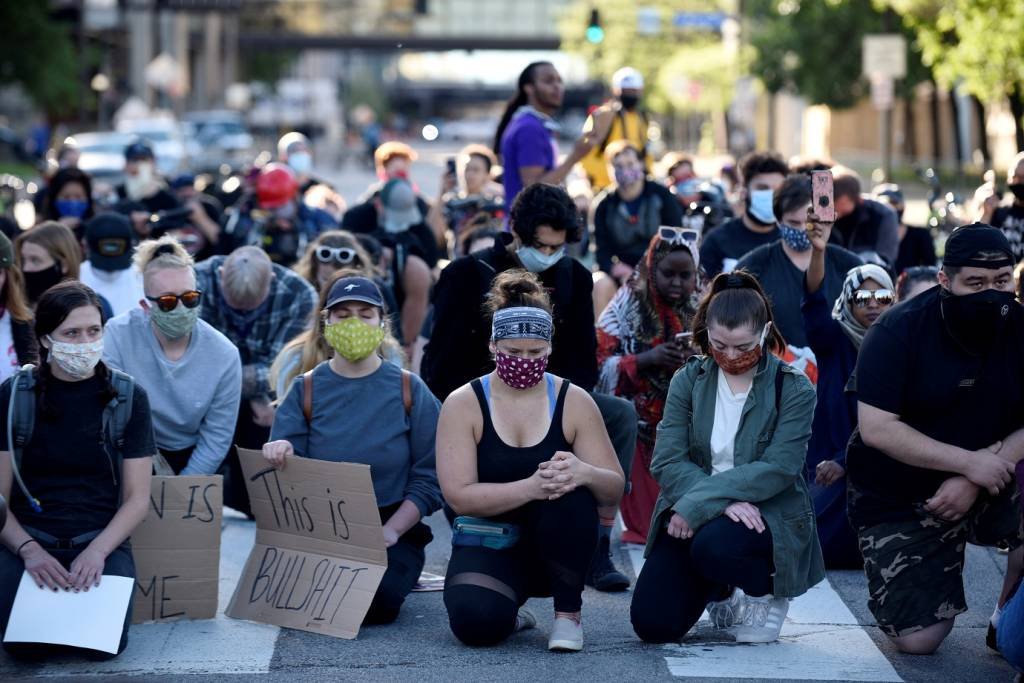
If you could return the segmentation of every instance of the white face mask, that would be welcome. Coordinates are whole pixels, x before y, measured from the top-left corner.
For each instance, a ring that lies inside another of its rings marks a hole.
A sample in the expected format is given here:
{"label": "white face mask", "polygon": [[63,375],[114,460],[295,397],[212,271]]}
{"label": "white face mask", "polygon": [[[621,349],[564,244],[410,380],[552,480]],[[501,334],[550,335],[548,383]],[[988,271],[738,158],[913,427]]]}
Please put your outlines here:
{"label": "white face mask", "polygon": [[139,162],[137,166],[137,174],[133,176],[125,176],[125,190],[129,199],[136,201],[144,198],[152,191],[154,184],[154,166],[152,162]]}
{"label": "white face mask", "polygon": [[61,369],[75,380],[84,379],[91,375],[102,356],[104,346],[102,337],[93,342],[79,343],[60,342],[53,340],[51,336],[47,335],[47,339],[51,342],[50,355]]}

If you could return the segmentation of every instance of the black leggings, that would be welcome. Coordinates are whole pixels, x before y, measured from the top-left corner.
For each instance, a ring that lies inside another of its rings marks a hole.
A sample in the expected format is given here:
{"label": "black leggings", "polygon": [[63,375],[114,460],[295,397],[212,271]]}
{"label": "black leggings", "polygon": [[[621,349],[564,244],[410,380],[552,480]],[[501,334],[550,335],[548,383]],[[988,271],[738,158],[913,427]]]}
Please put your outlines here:
{"label": "black leggings", "polygon": [[[0,625],[5,632],[24,569],[24,563],[19,556],[0,546]],[[9,655],[17,659],[33,661],[41,661],[60,654],[76,654],[94,660],[106,660],[117,656],[104,651],[41,643],[4,643],[3,647]],[[135,567],[129,544],[125,543],[116,549],[106,558],[103,574],[135,578]],[[68,570],[71,563],[89,544],[84,544],[72,550],[62,550],[42,545],[46,550]],[[126,612],[117,655],[126,648],[132,614],[131,599]]]}
{"label": "black leggings", "polygon": [[723,516],[714,519],[701,527],[691,539],[682,540],[671,537],[663,527],[659,533],[635,585],[631,607],[631,620],[635,632],[644,641],[658,643],[677,641],[683,637],[698,620],[709,601],[726,599],[734,587],[739,587],[748,595],[759,597],[772,593],[773,547],[770,529],[760,534]]}
{"label": "black leggings", "polygon": [[585,576],[597,544],[597,522],[596,501],[588,489],[579,489],[553,501],[534,501],[515,512],[520,528],[519,542],[512,549],[498,550],[481,547],[453,547],[445,583],[444,600],[453,634],[465,644],[474,646],[493,645],[506,639],[514,630],[518,608],[530,597],[553,597],[554,609],[560,612],[576,612],[581,610]]}

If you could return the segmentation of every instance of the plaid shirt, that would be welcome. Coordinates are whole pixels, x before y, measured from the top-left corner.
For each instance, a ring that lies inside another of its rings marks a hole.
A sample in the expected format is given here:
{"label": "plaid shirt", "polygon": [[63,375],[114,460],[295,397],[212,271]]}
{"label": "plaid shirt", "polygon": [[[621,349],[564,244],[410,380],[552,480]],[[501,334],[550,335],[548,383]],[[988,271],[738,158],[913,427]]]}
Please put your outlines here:
{"label": "plaid shirt", "polygon": [[226,256],[215,256],[196,265],[197,285],[203,293],[202,318],[230,339],[238,347],[243,367],[242,399],[271,397],[273,392],[268,383],[269,367],[285,344],[308,328],[310,316],[316,304],[317,295],[313,287],[297,274],[278,265],[273,265],[274,276],[268,298],[261,307],[261,314],[248,325],[240,328],[226,310],[227,306],[221,293],[220,269]]}

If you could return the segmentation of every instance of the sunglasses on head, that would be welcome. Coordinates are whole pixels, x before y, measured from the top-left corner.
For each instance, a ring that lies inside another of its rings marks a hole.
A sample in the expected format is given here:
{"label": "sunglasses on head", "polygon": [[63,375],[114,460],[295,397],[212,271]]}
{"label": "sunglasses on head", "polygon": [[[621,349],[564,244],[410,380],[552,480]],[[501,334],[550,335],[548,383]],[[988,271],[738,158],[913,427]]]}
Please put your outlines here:
{"label": "sunglasses on head", "polygon": [[357,258],[357,253],[355,249],[347,247],[333,247],[321,246],[316,249],[315,254],[318,261],[325,264],[333,262],[343,265],[351,264]]}
{"label": "sunglasses on head", "polygon": [[700,231],[696,229],[671,226],[660,226],[658,234],[660,239],[670,244],[697,243],[700,237]]}
{"label": "sunglasses on head", "polygon": [[875,291],[863,290],[857,290],[853,293],[852,300],[854,304],[859,307],[867,306],[872,299],[881,306],[891,305],[895,299],[894,293],[888,289],[880,289]]}
{"label": "sunglasses on head", "polygon": [[177,307],[179,299],[186,308],[194,308],[200,304],[202,299],[202,292],[198,290],[192,290],[177,294],[167,294],[156,297],[145,296],[147,299],[155,303],[160,310],[164,312],[171,312]]}

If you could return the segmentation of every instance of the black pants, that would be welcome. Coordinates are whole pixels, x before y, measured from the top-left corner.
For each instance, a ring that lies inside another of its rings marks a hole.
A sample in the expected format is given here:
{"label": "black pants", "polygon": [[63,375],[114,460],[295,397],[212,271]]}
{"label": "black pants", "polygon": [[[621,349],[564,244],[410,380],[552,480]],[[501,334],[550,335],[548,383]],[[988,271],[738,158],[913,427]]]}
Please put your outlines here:
{"label": "black pants", "polygon": [[521,508],[513,515],[520,526],[520,537],[517,545],[504,551],[481,547],[453,547],[445,583],[444,598],[452,633],[465,644],[478,646],[498,644],[513,632],[518,608],[530,597],[553,597],[554,609],[561,612],[576,612],[581,610],[585,576],[597,543],[597,522],[596,501],[588,489],[579,489],[553,501],[535,501]]}
{"label": "black pants", "polygon": [[[363,621],[363,625],[389,624],[396,620],[405,599],[417,582],[425,563],[425,547],[433,538],[431,531],[423,522],[419,522],[399,538],[395,544],[387,549],[388,566],[372,601],[367,614]],[[379,508],[381,519],[385,524],[400,505]]]}
{"label": "black pants", "polygon": [[635,633],[644,641],[658,643],[677,641],[683,637],[698,620],[709,601],[726,599],[734,587],[739,587],[748,595],[759,597],[772,593],[773,549],[771,533],[767,528],[760,534],[723,516],[714,519],[700,528],[692,538],[685,540],[673,538],[662,528],[636,582],[631,607],[631,620]]}
{"label": "black pants", "polygon": [[253,414],[248,400],[243,398],[241,402],[232,447],[217,473],[224,475],[224,505],[239,511],[252,518],[251,507],[243,473],[235,446],[250,449],[260,450],[270,437],[270,428],[257,425],[253,421]]}
{"label": "black pants", "polygon": [[[20,558],[5,548],[0,548],[0,625],[5,633],[24,568],[24,563]],[[39,661],[61,654],[74,654],[95,660],[106,660],[117,656],[110,653],[96,650],[49,644],[31,643],[9,643],[4,642],[3,646],[9,655],[17,659]],[[129,544],[125,543],[113,551],[106,559],[103,574],[135,578],[135,567]],[[68,570],[71,563],[89,544],[86,543],[72,550],[63,550],[42,546]],[[132,612],[132,604],[130,600],[126,613],[117,654],[121,653],[126,647]]]}

